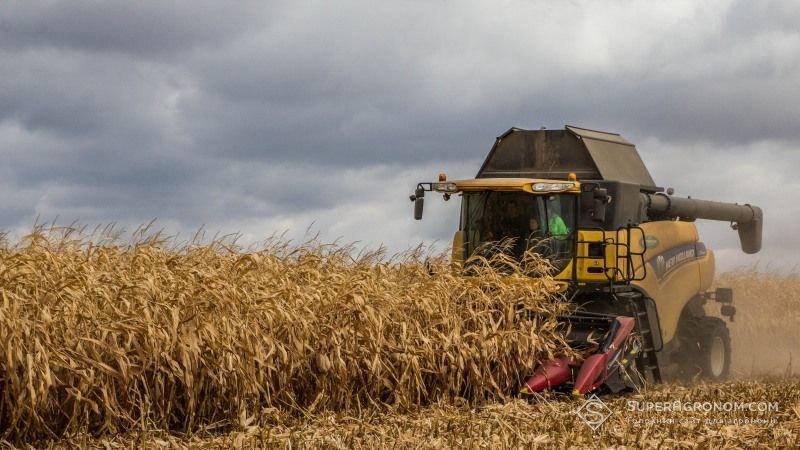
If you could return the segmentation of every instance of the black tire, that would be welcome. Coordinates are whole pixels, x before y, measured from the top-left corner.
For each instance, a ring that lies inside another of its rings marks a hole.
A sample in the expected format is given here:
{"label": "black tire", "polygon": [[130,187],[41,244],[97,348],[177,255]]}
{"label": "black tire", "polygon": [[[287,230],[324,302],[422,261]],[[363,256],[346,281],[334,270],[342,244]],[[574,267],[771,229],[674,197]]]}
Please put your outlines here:
{"label": "black tire", "polygon": [[700,317],[691,320],[687,331],[683,337],[680,352],[680,369],[682,377],[687,380],[699,379],[716,382],[725,380],[730,376],[731,354],[731,347],[730,334],[726,324],[722,319],[711,317]]}
{"label": "black tire", "polygon": [[700,337],[699,344],[700,350],[703,356],[701,368],[702,368],[702,377],[707,380],[720,381],[726,380],[730,376],[731,356],[731,345],[730,334],[726,324],[722,319],[710,317],[702,319],[702,331]]}

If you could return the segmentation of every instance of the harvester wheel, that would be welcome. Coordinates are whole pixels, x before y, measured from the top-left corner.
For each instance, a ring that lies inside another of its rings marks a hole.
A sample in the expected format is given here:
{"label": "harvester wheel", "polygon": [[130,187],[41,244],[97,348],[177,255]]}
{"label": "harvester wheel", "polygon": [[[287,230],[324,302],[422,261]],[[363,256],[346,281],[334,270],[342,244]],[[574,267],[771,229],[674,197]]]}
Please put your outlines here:
{"label": "harvester wheel", "polygon": [[714,317],[700,317],[692,321],[693,332],[686,336],[685,347],[680,351],[688,353],[681,355],[683,376],[690,379],[697,377],[701,379],[712,381],[721,381],[727,379],[730,373],[731,357],[731,344],[729,331],[725,322],[721,319]]}
{"label": "harvester wheel", "polygon": [[701,330],[699,344],[700,350],[703,357],[701,366],[703,378],[715,381],[721,381],[727,379],[729,375],[731,362],[731,344],[729,331],[725,322],[721,319],[713,317],[706,317],[701,320]]}

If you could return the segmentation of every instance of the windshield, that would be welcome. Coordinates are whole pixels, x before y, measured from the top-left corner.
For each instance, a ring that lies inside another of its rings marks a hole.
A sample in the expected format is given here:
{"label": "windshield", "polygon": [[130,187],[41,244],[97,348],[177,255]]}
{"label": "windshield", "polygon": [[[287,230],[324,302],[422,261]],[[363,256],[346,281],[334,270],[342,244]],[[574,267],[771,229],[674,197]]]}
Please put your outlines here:
{"label": "windshield", "polygon": [[527,249],[532,248],[537,253],[550,259],[558,273],[564,269],[573,256],[575,245],[574,230],[577,196],[568,194],[536,195],[524,192],[507,192],[487,191],[475,193],[465,193],[462,208],[462,228],[466,233],[467,254],[471,255],[483,244],[508,238],[515,239],[512,251],[515,257],[520,258]]}

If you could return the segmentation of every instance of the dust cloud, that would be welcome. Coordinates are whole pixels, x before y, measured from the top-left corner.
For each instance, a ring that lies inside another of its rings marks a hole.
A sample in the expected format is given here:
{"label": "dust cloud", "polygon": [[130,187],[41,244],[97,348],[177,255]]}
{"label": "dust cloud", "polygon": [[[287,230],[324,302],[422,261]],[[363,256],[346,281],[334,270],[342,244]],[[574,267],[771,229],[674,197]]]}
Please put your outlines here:
{"label": "dust cloud", "polygon": [[[755,267],[719,274],[716,285],[720,287],[729,287],[733,289],[734,301],[737,311],[733,322],[728,324],[731,334],[732,356],[731,374],[733,378],[756,378],[764,376],[787,376],[800,374],[800,274],[779,274],[759,272]],[[709,301],[706,307],[710,314],[719,313],[719,307],[715,302]]]}

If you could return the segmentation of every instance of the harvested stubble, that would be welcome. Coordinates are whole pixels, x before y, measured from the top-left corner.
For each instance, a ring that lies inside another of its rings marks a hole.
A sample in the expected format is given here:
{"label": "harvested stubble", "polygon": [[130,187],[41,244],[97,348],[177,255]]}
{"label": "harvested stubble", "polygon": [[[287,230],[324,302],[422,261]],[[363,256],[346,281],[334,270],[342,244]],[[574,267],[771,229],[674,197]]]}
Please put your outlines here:
{"label": "harvested stubble", "polygon": [[451,273],[442,256],[425,263],[421,250],[386,259],[380,251],[356,254],[352,247],[320,244],[313,241],[296,246],[276,239],[248,252],[226,241],[180,246],[155,236],[122,243],[109,234],[87,236],[74,229],[39,228],[19,242],[0,245],[0,438],[20,442],[83,431],[98,434],[136,429],[190,431],[203,427],[241,427],[267,407],[297,416],[322,411],[360,411],[380,404],[400,408],[462,398],[474,405],[504,395],[538,362],[566,348],[553,320],[540,318],[539,313],[562,313],[567,303],[548,292],[553,279],[525,276],[525,272],[546,270],[546,263],[531,258],[521,268],[501,259],[505,269],[498,271],[485,261],[479,263],[480,277],[466,278]]}
{"label": "harvested stubble", "polygon": [[[527,401],[518,399],[475,407],[463,404],[437,404],[402,412],[387,410],[382,415],[367,411],[354,415],[323,411],[308,417],[289,417],[278,412],[264,415],[243,429],[221,434],[201,432],[191,436],[171,434],[160,430],[131,433],[121,436],[97,439],[82,435],[46,444],[46,448],[125,449],[131,448],[164,449],[240,449],[244,448],[311,449],[538,449],[585,449],[589,448],[646,449],[796,449],[800,444],[800,382],[795,379],[774,379],[767,382],[738,382],[687,387],[663,385],[644,392],[601,397],[613,414],[594,432],[574,413],[585,399],[557,397]],[[706,411],[704,406],[715,402],[763,402],[777,404],[777,411]],[[676,402],[703,405],[691,411],[658,411],[646,408],[647,402]]]}

